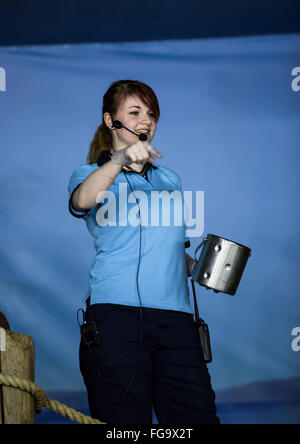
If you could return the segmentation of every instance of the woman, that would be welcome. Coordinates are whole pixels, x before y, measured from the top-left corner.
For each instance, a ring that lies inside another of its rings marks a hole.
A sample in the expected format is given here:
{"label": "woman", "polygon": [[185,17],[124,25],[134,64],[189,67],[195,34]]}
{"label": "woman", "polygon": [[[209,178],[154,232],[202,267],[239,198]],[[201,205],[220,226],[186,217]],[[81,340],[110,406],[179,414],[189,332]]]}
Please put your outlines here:
{"label": "woman", "polygon": [[[189,241],[185,236],[185,224],[174,224],[175,215],[169,224],[162,224],[159,205],[153,205],[155,192],[168,192],[167,196],[179,196],[182,201],[180,177],[173,171],[161,165],[154,165],[156,158],[160,159],[163,155],[150,145],[155,133],[160,112],[156,95],[148,85],[137,81],[125,80],[113,83],[104,96],[102,113],[103,121],[97,131],[91,144],[87,164],[81,165],[75,169],[69,183],[69,207],[72,214],[85,219],[90,232],[95,239],[96,256],[90,271],[85,319],[90,330],[82,330],[82,338],[80,346],[80,367],[86,387],[92,416],[108,423],[152,424],[152,404],[160,424],[183,424],[218,423],[210,377],[203,357],[198,332],[193,321],[193,313],[189,300],[187,277],[191,272],[194,261],[183,249],[189,245]],[[137,138],[141,133],[146,134],[148,140],[142,141]],[[93,339],[86,338],[91,331]]]}

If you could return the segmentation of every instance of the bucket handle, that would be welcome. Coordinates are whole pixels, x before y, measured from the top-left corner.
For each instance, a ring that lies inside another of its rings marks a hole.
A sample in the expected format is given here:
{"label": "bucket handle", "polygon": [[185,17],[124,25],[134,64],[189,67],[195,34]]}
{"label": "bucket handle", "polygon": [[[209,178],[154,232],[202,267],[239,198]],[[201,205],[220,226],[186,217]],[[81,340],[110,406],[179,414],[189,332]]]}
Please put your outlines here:
{"label": "bucket handle", "polygon": [[195,251],[194,256],[195,261],[198,262],[199,258],[197,260],[196,255],[199,250],[208,239],[209,238],[204,238],[200,244],[198,246]]}

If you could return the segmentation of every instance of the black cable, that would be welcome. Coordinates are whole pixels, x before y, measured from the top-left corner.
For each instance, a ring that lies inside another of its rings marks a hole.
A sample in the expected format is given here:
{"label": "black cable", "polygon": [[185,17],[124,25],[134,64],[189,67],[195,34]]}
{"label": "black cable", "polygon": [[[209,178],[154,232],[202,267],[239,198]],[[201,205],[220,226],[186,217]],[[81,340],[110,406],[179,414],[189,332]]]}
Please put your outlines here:
{"label": "black cable", "polygon": [[[138,205],[139,217],[140,236],[139,241],[139,256],[136,277],[136,286],[139,300],[140,308],[140,340],[139,349],[136,367],[132,377],[128,384],[123,393],[123,397],[125,395],[134,379],[136,375],[138,368],[141,355],[142,343],[142,333],[143,329],[142,320],[142,307],[140,295],[139,291],[138,278],[140,264],[141,254],[142,232],[141,217],[141,213],[139,203],[130,183],[130,181],[128,180],[126,171],[123,168],[123,172],[127,182],[135,198],[137,205]],[[133,172],[136,172],[128,165],[128,169]],[[145,168],[145,164],[142,170],[142,172],[143,172]],[[113,151],[116,152],[114,148],[113,146]]]}
{"label": "black cable", "polygon": [[[139,256],[136,275],[136,282],[137,290],[140,306],[140,337],[139,348],[136,367],[130,380],[122,395],[124,397],[135,377],[138,370],[139,365],[141,356],[142,344],[143,331],[142,314],[142,307],[140,295],[139,291],[138,278],[140,264],[141,254],[142,232],[141,217],[141,213],[139,204],[136,196],[128,179],[125,170],[124,175],[134,196],[138,206],[139,218],[139,235]],[[110,392],[105,385],[103,380],[95,357],[88,343],[84,337],[85,342],[93,361],[96,368],[97,374],[100,381],[106,391],[111,397],[111,398],[125,406],[132,408],[139,412],[143,414],[148,424],[150,422],[150,418],[143,412],[137,408],[129,405],[114,397]],[[79,309],[77,312],[77,321],[79,326],[78,312],[83,309]]]}
{"label": "black cable", "polygon": [[142,341],[142,307],[138,283],[138,276],[140,264],[141,254],[141,244],[142,240],[141,235],[142,230],[141,221],[141,216],[140,207],[138,201],[134,192],[132,188],[129,180],[128,180],[126,172],[124,172],[125,177],[127,181],[136,200],[138,206],[139,216],[140,237],[139,246],[139,256],[137,269],[136,278],[136,282],[137,290],[140,306],[140,339],[139,350],[136,367],[132,377],[125,390],[124,391],[123,395],[126,393],[130,385],[133,381],[136,375],[138,368],[141,355]]}
{"label": "black cable", "polygon": [[[96,369],[97,375],[100,381],[100,382],[105,390],[112,399],[118,402],[124,406],[135,410],[144,415],[147,423],[149,420],[148,416],[143,412],[139,409],[123,402],[119,399],[114,396],[108,389],[104,383],[97,361],[91,348],[86,338],[83,330],[81,330],[81,333],[83,337],[85,344],[87,347],[91,357]],[[80,324],[78,316],[79,312],[81,311],[84,313],[83,309],[79,308],[77,312],[77,321],[80,328]],[[84,316],[83,314],[84,318],[85,320],[85,314]]]}

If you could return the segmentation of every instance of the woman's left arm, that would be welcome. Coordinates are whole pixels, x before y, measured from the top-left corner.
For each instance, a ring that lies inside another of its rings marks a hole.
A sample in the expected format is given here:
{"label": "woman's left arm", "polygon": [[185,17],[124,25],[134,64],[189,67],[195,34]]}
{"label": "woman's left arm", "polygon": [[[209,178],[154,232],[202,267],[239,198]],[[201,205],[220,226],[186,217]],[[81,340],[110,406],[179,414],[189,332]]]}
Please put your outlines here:
{"label": "woman's left arm", "polygon": [[195,265],[196,261],[187,253],[185,253],[187,266],[187,275],[188,277],[192,276],[193,269]]}

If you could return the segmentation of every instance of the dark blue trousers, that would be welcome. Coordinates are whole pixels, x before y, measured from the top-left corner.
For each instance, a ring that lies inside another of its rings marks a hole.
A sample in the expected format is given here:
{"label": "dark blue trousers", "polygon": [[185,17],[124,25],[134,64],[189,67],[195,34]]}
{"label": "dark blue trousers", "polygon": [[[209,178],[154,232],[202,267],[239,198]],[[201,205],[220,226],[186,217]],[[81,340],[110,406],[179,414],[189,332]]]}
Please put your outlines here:
{"label": "dark blue trousers", "polygon": [[87,390],[90,410],[93,417],[107,423],[124,424],[152,424],[152,404],[155,411],[159,424],[215,424],[220,422],[216,415],[215,396],[211,386],[210,377],[203,356],[198,331],[195,327],[193,315],[178,311],[148,308],[142,308],[142,343],[140,348],[141,328],[140,307],[112,304],[96,304],[87,306],[86,319],[95,321],[99,329],[101,345],[88,348],[81,339],[80,348],[80,368]]}

